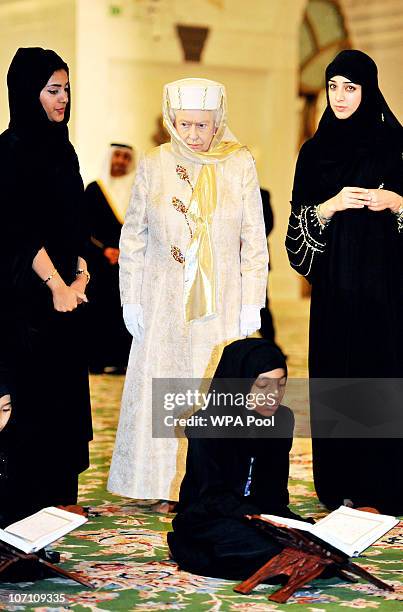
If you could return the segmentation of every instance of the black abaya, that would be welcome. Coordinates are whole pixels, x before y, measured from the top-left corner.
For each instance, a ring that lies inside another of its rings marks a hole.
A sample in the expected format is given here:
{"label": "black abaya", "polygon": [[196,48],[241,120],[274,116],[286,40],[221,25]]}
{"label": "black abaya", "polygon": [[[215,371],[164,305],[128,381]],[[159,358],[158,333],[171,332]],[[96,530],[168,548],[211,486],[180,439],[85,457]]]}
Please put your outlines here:
{"label": "black abaya", "polygon": [[[198,437],[197,431],[188,427],[186,431],[189,441],[185,476],[181,486],[177,514],[173,522],[173,532],[168,534],[168,542],[173,556],[181,569],[197,574],[237,580],[245,579],[282,549],[270,536],[252,525],[244,518],[245,514],[269,513],[284,516],[295,516],[288,508],[289,499],[287,486],[289,469],[289,452],[291,448],[294,419],[292,411],[281,405],[275,414],[279,429],[274,429],[272,437],[258,438],[256,431],[250,430],[241,437],[225,438],[229,430],[222,430],[222,438]],[[210,389],[223,389],[218,383],[225,378],[255,378],[259,373],[281,367],[286,370],[284,357],[273,344],[265,340],[252,338],[234,342],[225,348]],[[201,417],[206,415],[205,411],[200,411]]]}
{"label": "black abaya", "polygon": [[[400,219],[389,210],[374,213],[367,208],[337,212],[326,227],[321,226],[315,211],[316,206],[334,196],[346,185],[372,189],[383,188],[403,195],[402,148],[402,128],[388,107],[378,87],[376,66],[369,57],[358,51],[343,51],[329,66],[326,73],[326,82],[335,75],[342,76],[362,85],[362,101],[357,111],[349,119],[337,120],[328,104],[315,136],[303,145],[298,158],[294,182],[291,213],[286,243],[291,265],[312,283],[310,324],[309,365],[309,378],[390,378],[403,376],[403,230]],[[386,513],[403,514],[403,483],[400,465],[403,454],[403,439],[326,439],[315,436],[316,419],[321,416],[314,386],[311,385],[311,408],[313,443],[313,465],[315,485],[319,499],[331,510],[348,498],[356,505],[372,505]]]}
{"label": "black abaya", "polygon": [[3,349],[0,356],[5,364],[1,369],[2,383],[11,394],[13,408],[10,421],[0,435],[0,450],[7,462],[7,477],[2,479],[0,513],[4,522],[26,515],[48,505],[76,503],[77,497],[77,476],[89,466],[88,443],[92,436],[83,305],[69,314],[54,311],[51,291],[32,270],[33,259],[43,246],[66,284],[74,282],[78,256],[86,259],[87,239],[83,200],[83,187],[76,154],[68,139],[67,124],[69,113],[69,102],[63,122],[55,124],[48,120],[39,100],[39,94],[54,71],[69,68],[54,52],[35,48],[19,50],[13,60],[8,75],[10,110],[10,126],[0,137],[0,182],[2,189],[0,216],[3,237],[0,278],[2,299],[0,309]]}

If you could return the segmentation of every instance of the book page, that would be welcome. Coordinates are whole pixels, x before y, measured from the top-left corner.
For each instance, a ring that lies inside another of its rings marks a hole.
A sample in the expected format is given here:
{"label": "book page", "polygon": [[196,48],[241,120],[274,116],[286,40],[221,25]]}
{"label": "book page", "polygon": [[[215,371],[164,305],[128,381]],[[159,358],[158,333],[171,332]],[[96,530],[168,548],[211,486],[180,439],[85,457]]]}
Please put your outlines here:
{"label": "book page", "polygon": [[17,522],[11,525],[4,530],[5,531],[21,538],[28,542],[35,542],[35,541],[52,534],[52,533],[69,525],[73,526],[74,522],[55,513],[50,510],[43,510],[27,518]]}
{"label": "book page", "polygon": [[399,522],[395,517],[356,510],[342,506],[317,523],[311,531],[322,539],[334,545],[348,554],[360,553],[395,525]]}
{"label": "book page", "polygon": [[262,514],[261,517],[268,520],[280,525],[285,525],[292,528],[310,532],[312,531],[313,525],[304,521],[300,521],[296,519],[282,517],[274,515]]}
{"label": "book page", "polygon": [[[372,514],[372,518],[359,518],[340,515],[332,517],[327,521],[325,525],[320,524],[313,532],[317,535],[330,533],[335,538],[348,545],[352,546],[359,541],[364,535],[370,540],[373,532],[376,538],[376,532],[383,523],[381,520],[376,520],[376,515]],[[371,517],[370,513],[367,514]]]}

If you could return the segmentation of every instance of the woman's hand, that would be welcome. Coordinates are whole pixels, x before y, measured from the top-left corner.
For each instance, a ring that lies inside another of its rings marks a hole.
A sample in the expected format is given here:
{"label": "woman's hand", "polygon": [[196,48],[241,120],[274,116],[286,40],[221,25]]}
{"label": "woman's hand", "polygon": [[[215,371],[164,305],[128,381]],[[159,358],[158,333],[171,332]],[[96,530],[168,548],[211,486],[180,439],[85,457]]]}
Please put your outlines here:
{"label": "woman's hand", "polygon": [[87,282],[87,277],[83,274],[79,274],[76,279],[76,280],[72,282],[70,286],[76,293],[77,299],[78,304],[84,303],[88,303],[88,299],[85,294]]}
{"label": "woman's hand", "polygon": [[85,294],[77,291],[73,288],[66,285],[63,280],[59,275],[57,275],[47,283],[52,292],[54,309],[59,312],[70,312],[77,308],[79,302],[80,304],[78,295],[80,294],[80,299],[85,300],[82,298],[86,298]]}
{"label": "woman's hand", "polygon": [[398,194],[392,191],[381,189],[372,189],[368,191],[371,199],[368,205],[368,209],[375,212],[382,211],[389,208],[392,212],[397,212],[403,203],[403,198]]}
{"label": "woman's hand", "polygon": [[371,197],[368,189],[357,187],[344,187],[338,194],[320,205],[320,215],[326,218],[330,218],[337,212],[349,209],[359,209],[370,203]]}
{"label": "woman's hand", "polygon": [[123,317],[126,328],[136,341],[139,342],[141,341],[144,334],[144,324],[143,309],[140,304],[123,304]]}
{"label": "woman's hand", "polygon": [[241,307],[240,316],[240,335],[246,337],[258,330],[261,326],[261,320],[260,313],[261,307],[257,305],[252,305],[246,304]]}
{"label": "woman's hand", "polygon": [[115,265],[118,263],[119,255],[119,249],[110,247],[108,247],[104,249],[104,255],[108,260],[111,265]]}

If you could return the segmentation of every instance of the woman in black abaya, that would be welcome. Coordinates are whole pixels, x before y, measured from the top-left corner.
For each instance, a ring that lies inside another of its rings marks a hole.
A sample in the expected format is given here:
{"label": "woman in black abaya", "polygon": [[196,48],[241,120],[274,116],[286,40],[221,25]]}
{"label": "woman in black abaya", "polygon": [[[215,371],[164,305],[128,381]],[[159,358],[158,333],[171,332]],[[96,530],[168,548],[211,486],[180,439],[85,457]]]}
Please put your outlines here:
{"label": "woman in black abaya", "polygon": [[3,464],[0,479],[1,499],[0,512],[3,523],[25,515],[48,505],[67,505],[76,503],[78,474],[88,467],[88,443],[92,436],[88,381],[85,351],[85,331],[82,322],[81,303],[86,301],[85,290],[89,275],[85,261],[87,240],[83,207],[83,186],[74,149],[69,141],[67,125],[70,111],[70,95],[67,65],[54,51],[37,48],[18,49],[10,66],[7,79],[9,92],[10,126],[0,137],[0,181],[2,189],[0,220],[2,231],[2,254],[0,260],[1,303],[0,308],[1,352],[0,357],[0,391],[4,402],[11,401],[11,415],[0,434],[0,452]]}
{"label": "woman in black abaya", "polygon": [[[206,410],[200,410],[196,414],[210,421],[207,427],[187,427],[186,432],[189,441],[185,476],[181,486],[177,514],[173,522],[173,532],[168,534],[168,541],[173,557],[182,569],[197,574],[237,580],[245,579],[282,549],[270,536],[256,528],[243,517],[249,514],[267,513],[298,518],[288,509],[289,497],[288,493],[289,453],[291,448],[294,423],[293,413],[284,406],[279,405],[286,385],[286,365],[284,357],[278,348],[269,341],[256,338],[247,338],[228,345],[224,350],[209,391],[213,394],[232,392],[234,399],[239,392],[246,398],[248,393],[274,393],[276,400],[271,408],[262,407],[251,410],[233,404],[213,407],[211,402]],[[244,421],[244,426],[224,427],[213,427],[209,417],[221,414],[240,416]],[[275,427],[245,426],[246,413],[259,418],[275,413]]]}
{"label": "woman in black abaya", "polygon": [[[378,86],[376,65],[370,57],[357,50],[341,51],[326,70],[327,106],[315,135],[302,146],[297,162],[292,198],[292,208],[286,242],[291,265],[312,283],[310,327],[309,366],[310,379],[347,378],[385,379],[403,377],[403,190],[402,127],[387,105]],[[315,485],[319,499],[331,510],[344,502],[357,506],[374,506],[386,513],[403,514],[403,480],[401,476],[401,461],[403,454],[402,432],[391,431],[391,437],[328,439],[319,436],[317,428],[322,413],[314,381],[311,385],[311,412],[313,433],[313,465]],[[377,406],[370,393],[361,392],[356,397],[356,408],[349,408],[348,419],[360,419],[367,410],[377,410],[380,415],[384,407],[380,401]],[[338,400],[341,411],[350,399],[339,392]]]}

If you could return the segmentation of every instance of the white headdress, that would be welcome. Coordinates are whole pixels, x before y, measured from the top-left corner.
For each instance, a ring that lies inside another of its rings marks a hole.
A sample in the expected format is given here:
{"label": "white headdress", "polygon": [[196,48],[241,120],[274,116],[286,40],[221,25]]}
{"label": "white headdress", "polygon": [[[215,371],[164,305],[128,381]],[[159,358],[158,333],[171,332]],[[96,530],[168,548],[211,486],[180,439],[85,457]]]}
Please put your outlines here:
{"label": "white headdress", "polygon": [[166,93],[170,107],[175,110],[219,110],[221,106],[222,101],[225,96],[225,87],[219,83],[205,79],[190,78],[176,81],[165,86]]}
{"label": "white headdress", "polygon": [[[125,215],[129,202],[134,178],[134,174],[136,162],[135,157],[135,152],[131,146],[124,144],[112,143],[108,148],[102,167],[101,173],[98,182],[114,213],[118,220],[123,223]],[[126,172],[123,176],[115,177],[111,176],[111,164],[113,155],[116,150],[123,150],[131,150],[132,156],[132,160],[128,167]]]}

